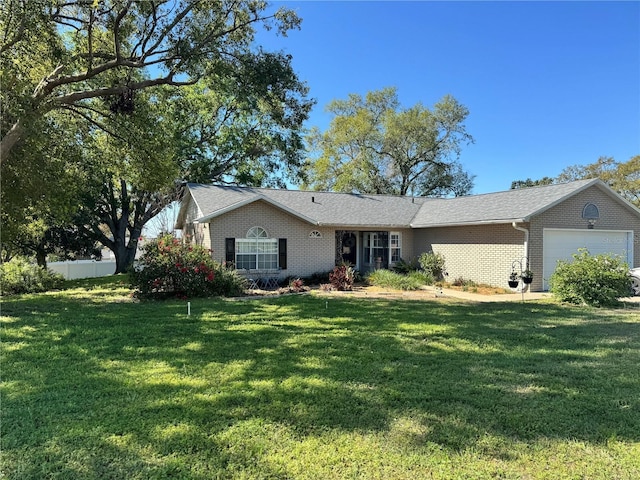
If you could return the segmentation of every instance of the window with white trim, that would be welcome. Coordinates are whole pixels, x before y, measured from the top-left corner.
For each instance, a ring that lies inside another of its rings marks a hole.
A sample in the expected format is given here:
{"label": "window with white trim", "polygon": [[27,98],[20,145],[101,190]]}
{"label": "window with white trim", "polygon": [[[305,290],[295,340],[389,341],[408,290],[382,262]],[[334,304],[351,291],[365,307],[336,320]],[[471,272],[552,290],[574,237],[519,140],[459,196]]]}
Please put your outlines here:
{"label": "window with white trim", "polygon": [[390,261],[390,264],[394,264],[400,261],[401,257],[401,232],[390,232],[389,241],[389,245],[390,253],[389,257]]}
{"label": "window with white trim", "polygon": [[265,229],[261,227],[253,227],[248,230],[246,238],[239,238],[235,240],[235,254],[236,268],[241,269],[252,269],[269,270],[278,268],[278,240],[275,238],[269,238]]}

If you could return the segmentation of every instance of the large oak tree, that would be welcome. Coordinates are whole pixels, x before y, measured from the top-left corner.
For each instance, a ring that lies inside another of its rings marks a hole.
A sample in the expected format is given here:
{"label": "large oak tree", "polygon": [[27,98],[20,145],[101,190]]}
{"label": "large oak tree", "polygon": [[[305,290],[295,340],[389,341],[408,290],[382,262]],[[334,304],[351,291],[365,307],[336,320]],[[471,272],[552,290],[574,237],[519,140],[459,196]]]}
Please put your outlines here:
{"label": "large oak tree", "polygon": [[[41,180],[2,187],[3,217],[11,216],[15,222],[28,211],[38,214],[57,196],[58,172],[70,162],[67,154],[49,140],[48,133],[79,155],[77,181],[83,185],[67,203],[76,207],[75,223],[113,250],[120,272],[132,261],[139,233],[146,222],[180,194],[176,186],[184,180],[268,183],[280,173],[294,173],[300,160],[302,122],[307,118],[312,102],[307,99],[307,88],[294,74],[289,55],[265,52],[253,44],[256,28],[277,29],[282,35],[301,22],[288,8],[271,11],[265,1],[218,0],[8,0],[0,5],[0,75],[3,112],[0,121],[2,171],[17,179],[42,172]],[[4,200],[27,199],[16,205]]]}
{"label": "large oak tree", "polygon": [[423,195],[427,196],[460,195],[468,194],[473,185],[473,177],[463,170],[458,160],[463,145],[473,141],[464,124],[469,112],[466,108],[449,95],[445,96],[430,109],[419,103],[409,108],[401,108],[395,87],[370,92],[364,97],[352,93],[346,100],[333,100],[326,109],[334,115],[328,130],[323,133],[316,129],[310,136],[311,152],[316,155],[307,160],[305,187],[322,190],[332,190],[345,192]]}

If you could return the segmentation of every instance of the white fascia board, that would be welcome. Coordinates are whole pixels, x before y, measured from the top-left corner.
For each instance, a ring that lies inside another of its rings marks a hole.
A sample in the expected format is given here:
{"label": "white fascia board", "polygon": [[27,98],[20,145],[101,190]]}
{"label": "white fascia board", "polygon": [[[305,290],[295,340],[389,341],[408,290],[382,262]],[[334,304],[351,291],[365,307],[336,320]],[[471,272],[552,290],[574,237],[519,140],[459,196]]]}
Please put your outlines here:
{"label": "white fascia board", "polygon": [[187,202],[192,201],[196,206],[197,210],[200,215],[202,215],[202,212],[195,198],[195,197],[189,189],[187,189],[186,193],[180,201],[180,207],[176,218],[176,222],[174,228],[182,230],[185,222],[184,218],[186,214]]}
{"label": "white fascia board", "polygon": [[410,224],[410,227],[415,229],[448,227],[469,226],[495,225],[502,224],[510,224],[514,222],[519,223],[525,223],[530,221],[530,217],[523,218],[502,219],[494,220],[475,221],[461,222],[452,223],[430,224]]}
{"label": "white fascia board", "polygon": [[344,230],[366,230],[395,229],[405,229],[410,228],[410,225],[404,224],[376,224],[378,225],[370,224],[344,224],[322,223],[318,223],[318,227],[319,226],[334,228]]}

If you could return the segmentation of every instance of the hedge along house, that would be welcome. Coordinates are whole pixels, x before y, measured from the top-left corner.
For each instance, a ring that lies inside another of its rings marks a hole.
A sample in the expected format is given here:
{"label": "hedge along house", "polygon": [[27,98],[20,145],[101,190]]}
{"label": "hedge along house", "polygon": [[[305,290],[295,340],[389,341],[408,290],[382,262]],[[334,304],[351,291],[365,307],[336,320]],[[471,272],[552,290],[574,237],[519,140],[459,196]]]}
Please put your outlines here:
{"label": "hedge along house", "polygon": [[519,273],[520,265],[533,271],[532,290],[547,290],[549,278],[559,259],[569,259],[580,248],[586,248],[592,253],[611,253],[623,256],[630,266],[640,265],[640,211],[598,179],[479,195],[442,199],[419,197],[368,195],[189,184],[179,212],[176,228],[181,229],[185,240],[210,248],[215,259],[232,262],[240,269],[266,271],[281,277],[303,277],[331,270],[337,263],[349,262],[362,272],[390,267],[401,259],[412,260],[425,251],[444,254],[449,281],[459,278],[504,287],[514,264]]}

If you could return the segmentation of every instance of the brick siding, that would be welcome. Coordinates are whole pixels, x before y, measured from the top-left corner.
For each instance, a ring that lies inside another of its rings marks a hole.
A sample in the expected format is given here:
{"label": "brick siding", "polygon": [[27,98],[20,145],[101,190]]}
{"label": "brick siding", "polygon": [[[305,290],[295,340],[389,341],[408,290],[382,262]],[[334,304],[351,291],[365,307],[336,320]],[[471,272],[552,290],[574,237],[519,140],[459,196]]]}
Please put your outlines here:
{"label": "brick siding", "polygon": [[431,252],[443,254],[445,261],[445,267],[448,274],[447,280],[451,282],[459,278],[485,284],[506,287],[513,260],[521,260],[524,255],[524,232],[516,230],[509,224],[496,224],[494,225],[447,227],[423,229],[416,231],[414,235],[414,250],[418,252]]}
{"label": "brick siding", "polygon": [[[505,286],[513,260],[520,260],[524,255],[524,233],[514,229],[511,224],[496,225],[467,226],[425,229],[415,232],[414,251],[431,251],[444,254],[449,282],[458,278],[498,286]],[[532,291],[540,291],[543,287],[543,236],[545,228],[587,229],[588,223],[581,215],[586,204],[592,203],[599,207],[600,217],[595,226],[595,230],[634,230],[634,251],[633,262],[634,266],[640,265],[640,219],[628,208],[597,187],[592,187],[573,196],[533,218],[530,224],[519,224],[519,226],[529,229],[529,268],[534,272],[534,280],[530,287]]]}
{"label": "brick siding", "polygon": [[599,188],[592,187],[571,197],[560,204],[553,207],[532,219],[530,231],[530,255],[533,272],[539,272],[532,285],[532,289],[542,289],[543,247],[544,228],[587,229],[588,223],[581,215],[586,204],[592,203],[598,206],[600,217],[594,226],[594,230],[633,230],[634,235],[633,256],[633,266],[640,266],[640,219],[631,211]]}
{"label": "brick siding", "polygon": [[[330,271],[334,267],[335,247],[335,229],[326,227],[319,227],[303,221],[263,201],[258,201],[227,213],[213,219],[209,224],[205,224],[208,247],[213,250],[213,256],[216,260],[223,261],[225,256],[225,238],[245,238],[249,229],[255,226],[263,227],[270,238],[287,238],[287,269],[281,272],[281,278],[291,276],[300,277],[308,276],[314,273]],[[321,232],[322,238],[309,238],[311,231]]]}

